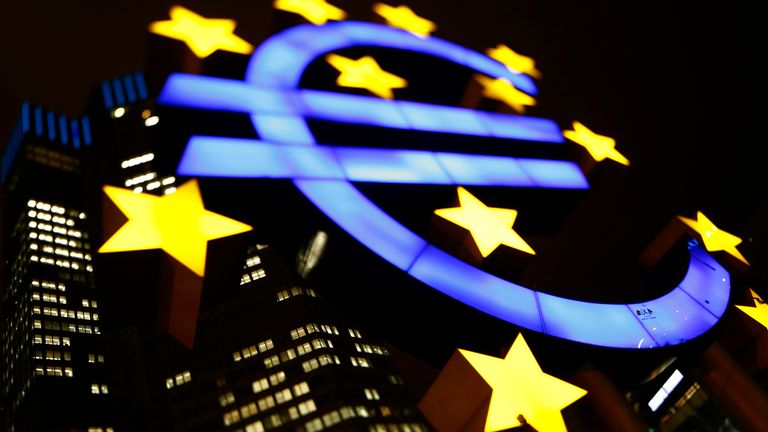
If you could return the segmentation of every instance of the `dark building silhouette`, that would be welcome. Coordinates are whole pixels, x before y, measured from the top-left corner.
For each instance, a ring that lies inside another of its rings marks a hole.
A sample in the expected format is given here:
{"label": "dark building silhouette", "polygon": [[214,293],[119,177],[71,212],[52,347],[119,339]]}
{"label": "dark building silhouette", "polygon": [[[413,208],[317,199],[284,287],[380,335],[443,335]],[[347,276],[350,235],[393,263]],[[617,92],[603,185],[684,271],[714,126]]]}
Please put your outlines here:
{"label": "dark building silhouette", "polygon": [[2,425],[7,431],[68,430],[112,431],[116,420],[101,317],[100,295],[94,275],[94,234],[99,225],[98,218],[91,217],[95,195],[88,155],[93,142],[88,117],[70,118],[30,104],[23,104],[17,127],[4,155],[2,169],[2,312],[0,323],[2,338]]}

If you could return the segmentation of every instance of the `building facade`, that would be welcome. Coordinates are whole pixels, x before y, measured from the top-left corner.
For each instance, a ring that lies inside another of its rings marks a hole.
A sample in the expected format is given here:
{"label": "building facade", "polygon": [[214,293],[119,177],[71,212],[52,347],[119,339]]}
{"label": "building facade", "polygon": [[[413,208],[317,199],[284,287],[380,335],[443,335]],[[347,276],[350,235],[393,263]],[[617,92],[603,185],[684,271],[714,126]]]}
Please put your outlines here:
{"label": "building facade", "polygon": [[3,425],[7,431],[58,430],[113,431],[115,421],[100,313],[100,298],[95,279],[93,233],[99,222],[89,217],[94,186],[88,182],[87,150],[91,143],[88,117],[68,118],[42,108],[24,104],[17,129],[3,159],[3,210],[2,231],[3,239],[2,332],[2,381]]}

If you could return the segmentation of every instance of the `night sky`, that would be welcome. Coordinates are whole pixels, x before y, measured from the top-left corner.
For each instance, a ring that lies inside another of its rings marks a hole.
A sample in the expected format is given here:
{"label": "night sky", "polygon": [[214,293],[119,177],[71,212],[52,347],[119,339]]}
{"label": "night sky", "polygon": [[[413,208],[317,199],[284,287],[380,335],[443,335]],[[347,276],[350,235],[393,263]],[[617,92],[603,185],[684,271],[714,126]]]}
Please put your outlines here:
{"label": "night sky", "polygon": [[[543,74],[537,106],[529,114],[552,118],[564,129],[577,119],[596,132],[616,138],[617,148],[633,162],[626,169],[605,161],[590,176],[593,189],[576,206],[558,236],[558,247],[528,269],[528,276],[547,286],[589,284],[593,299],[607,299],[626,266],[676,214],[694,217],[696,210],[703,210],[720,228],[746,238],[740,249],[755,265],[756,280],[765,280],[768,206],[763,158],[762,114],[752,108],[757,99],[758,59],[762,52],[754,7],[730,2],[711,7],[700,3],[659,2],[492,0],[454,1],[416,0],[407,2],[417,13],[438,23],[437,36],[480,51],[501,43],[535,59]],[[5,1],[0,4],[0,48],[3,56],[0,71],[0,137],[8,137],[23,99],[69,115],[81,115],[89,94],[102,80],[144,68],[148,22],[166,19],[169,6],[175,3],[164,0],[51,2],[50,1]],[[256,45],[290,18],[263,0],[226,0],[214,2],[188,1],[181,4],[206,17],[236,18],[238,35]],[[352,20],[375,21],[368,0],[340,0],[331,2],[348,12]]]}

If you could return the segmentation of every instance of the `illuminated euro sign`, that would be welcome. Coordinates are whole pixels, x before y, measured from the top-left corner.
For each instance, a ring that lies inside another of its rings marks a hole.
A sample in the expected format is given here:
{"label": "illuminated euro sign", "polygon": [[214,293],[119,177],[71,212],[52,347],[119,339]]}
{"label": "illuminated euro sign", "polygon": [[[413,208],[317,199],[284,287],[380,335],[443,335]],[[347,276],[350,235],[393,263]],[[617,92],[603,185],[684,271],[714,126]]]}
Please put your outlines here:
{"label": "illuminated euro sign", "polygon": [[[557,124],[548,119],[495,113],[452,107],[335,93],[298,88],[302,73],[314,59],[336,50],[357,46],[393,48],[438,57],[491,77],[505,79],[524,92],[535,96],[537,89],[530,77],[514,72],[490,57],[436,37],[423,38],[402,30],[371,23],[345,21],[325,24],[295,26],[270,37],[254,51],[244,81],[181,74],[171,75],[159,97],[161,103],[178,106],[249,113],[261,140],[192,136],[178,166],[178,174],[192,176],[291,179],[297,188],[328,217],[376,254],[415,279],[467,305],[515,325],[557,337],[588,344],[620,348],[652,348],[678,344],[702,335],[721,318],[729,302],[730,278],[726,270],[701,248],[691,247],[688,273],[674,289],[659,298],[636,304],[610,304],[583,302],[536,291],[497,277],[448,254],[399,223],[362,194],[352,182],[369,182],[586,189],[589,185],[579,167],[570,161],[521,158],[413,150],[337,147],[317,143],[306,118],[383,127],[532,141],[548,145],[561,145],[565,141]],[[654,310],[654,319],[640,319],[635,310]]]}

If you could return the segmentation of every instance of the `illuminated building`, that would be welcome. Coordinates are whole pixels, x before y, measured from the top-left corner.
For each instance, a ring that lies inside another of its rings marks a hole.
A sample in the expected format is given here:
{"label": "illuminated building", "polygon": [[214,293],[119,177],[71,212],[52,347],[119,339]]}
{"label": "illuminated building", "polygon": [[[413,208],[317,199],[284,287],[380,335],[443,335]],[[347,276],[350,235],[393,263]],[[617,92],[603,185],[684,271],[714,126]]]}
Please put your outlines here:
{"label": "illuminated building", "polygon": [[[703,260],[686,267],[697,236],[674,238],[657,267],[635,269],[637,255],[673,216],[691,217],[717,184],[707,176],[688,176],[694,158],[655,127],[665,122],[639,121],[651,111],[662,116],[673,104],[635,100],[637,111],[616,107],[623,121],[639,123],[614,142],[601,115],[573,113],[574,107],[594,103],[596,82],[625,80],[660,88],[669,85],[667,70],[632,66],[629,77],[587,72],[572,81],[557,76],[560,51],[535,64],[546,72],[549,97],[568,88],[565,100],[534,100],[504,84],[477,78],[448,59],[401,53],[375,44],[387,38],[373,37],[373,56],[382,69],[407,79],[408,86],[397,88],[390,103],[371,102],[368,92],[339,89],[325,63],[296,55],[283,58],[306,61],[307,71],[292,89],[275,82],[240,84],[246,59],[215,51],[208,60],[185,58],[180,40],[159,69],[186,72],[168,83],[209,96],[221,106],[155,107],[147,97],[129,102],[124,78],[106,81],[113,102],[97,109],[101,113],[93,128],[114,148],[99,147],[99,177],[109,183],[156,194],[169,193],[188,176],[269,177],[261,180],[209,179],[201,181],[211,208],[233,216],[252,217],[256,231],[248,244],[271,244],[248,252],[241,239],[212,244],[213,258],[227,265],[205,281],[195,344],[191,351],[164,332],[170,294],[161,289],[169,274],[168,258],[158,251],[100,258],[98,269],[113,289],[101,306],[115,336],[108,348],[119,372],[111,391],[124,409],[120,423],[130,430],[269,429],[358,427],[361,423],[411,425],[410,420],[396,420],[372,405],[398,406],[384,381],[351,389],[348,399],[323,386],[332,370],[335,378],[369,370],[351,362],[367,344],[373,354],[384,345],[347,338],[342,329],[359,329],[332,313],[288,323],[289,319],[321,313],[318,293],[352,319],[372,326],[361,333],[382,335],[440,369],[449,356],[445,349],[462,348],[498,358],[517,332],[523,331],[545,372],[585,389],[588,394],[563,411],[566,425],[573,431],[726,427],[730,421],[752,431],[764,424],[767,358],[765,330],[736,313],[733,302],[748,304],[746,280],[722,254],[713,254],[724,289],[715,313],[707,315],[709,299],[676,289],[685,269],[701,270],[709,265]],[[484,260],[465,230],[432,216],[434,210],[455,207],[456,186],[467,186],[488,208],[520,211],[514,229],[536,252],[536,258],[499,246]],[[493,183],[518,163],[490,164],[491,156],[521,155],[561,162],[560,169],[538,171],[533,174],[562,173],[570,165],[569,190],[529,190],[526,175],[501,185]],[[641,302],[671,293],[688,306],[706,316],[706,326],[692,325],[690,333],[669,333],[655,323],[679,322],[666,310]],[[748,217],[713,199],[703,209],[714,221],[746,238],[738,223]],[[382,208],[374,217],[339,221],[348,208],[337,203],[363,203],[363,195]],[[390,248],[390,240],[410,228],[435,248]],[[330,177],[340,183],[354,183],[360,193],[331,201],[336,191],[316,186]],[[490,275],[534,289],[512,298],[496,285]],[[520,113],[525,110],[523,129],[510,126],[494,98]],[[482,312],[494,311],[501,299],[516,307],[514,313],[494,318],[465,305],[481,303]],[[330,31],[325,36],[290,44],[302,55],[306,47],[342,40]],[[756,242],[739,245],[750,262],[759,262],[760,227],[754,229]],[[531,58],[506,58],[537,79],[541,76]],[[280,262],[298,257],[300,274],[312,283],[301,282]],[[329,25],[323,29],[346,28],[358,38],[368,34],[365,25]],[[569,143],[560,134],[576,116],[591,128],[575,126]],[[696,194],[662,192],[680,185],[700,182]],[[767,211],[744,205],[760,226]],[[286,184],[302,175],[303,197]],[[175,165],[188,141],[190,150],[179,173]],[[656,141],[675,148],[679,155],[657,152]],[[291,163],[241,164],[248,157]],[[383,169],[383,147],[398,155]],[[275,111],[293,114],[297,121],[276,121]],[[477,103],[469,102],[473,86],[487,98]],[[517,186],[522,193],[503,195],[501,186]],[[765,283],[756,278],[753,288],[765,298]],[[377,225],[385,215],[390,215],[400,225]],[[361,404],[382,418],[362,418]],[[166,77],[160,73],[151,94],[157,95]],[[559,124],[540,120],[555,109]],[[624,325],[601,319],[615,311]],[[424,109],[424,101],[449,107],[442,110]],[[319,166],[307,162],[323,158],[339,163]],[[433,54],[447,45],[430,38]],[[288,102],[296,98],[309,102],[298,108]],[[451,51],[451,58],[467,58],[464,51]],[[636,52],[617,43],[614,52]],[[484,272],[461,272],[469,264]],[[494,134],[477,133],[490,123]],[[350,133],[331,123],[348,123]],[[504,135],[524,130],[534,135]],[[279,57],[261,64],[278,65]]]}
{"label": "illuminated building", "polygon": [[17,127],[3,157],[2,248],[4,258],[0,329],[2,340],[0,370],[2,374],[2,403],[6,411],[0,423],[7,431],[68,430],[112,431],[115,426],[111,376],[108,371],[110,360],[106,354],[101,317],[100,293],[94,280],[93,235],[99,224],[90,217],[94,196],[91,182],[87,181],[89,170],[87,154],[93,144],[88,117],[70,118],[30,104],[23,104]]}

